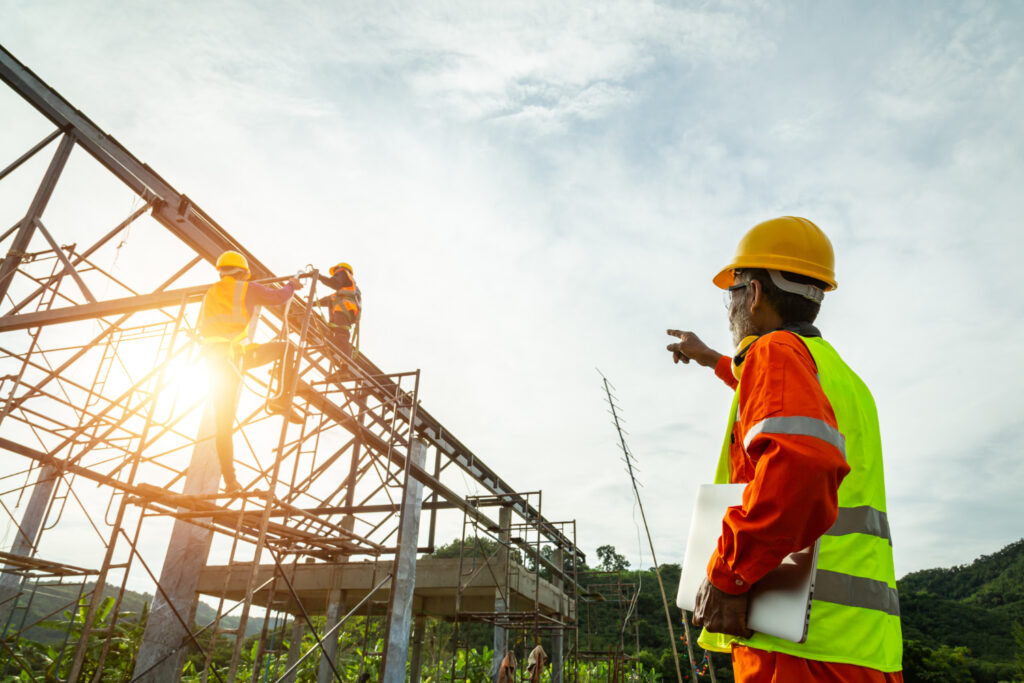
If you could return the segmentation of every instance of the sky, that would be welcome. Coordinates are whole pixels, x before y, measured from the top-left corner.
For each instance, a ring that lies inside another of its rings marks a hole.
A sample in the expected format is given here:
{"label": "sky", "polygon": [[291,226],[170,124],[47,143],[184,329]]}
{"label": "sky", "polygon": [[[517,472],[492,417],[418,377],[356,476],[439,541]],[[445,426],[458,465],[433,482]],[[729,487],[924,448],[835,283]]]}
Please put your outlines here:
{"label": "sky", "polygon": [[[748,227],[778,215],[802,215],[816,222],[834,242],[839,288],[825,299],[818,326],[873,391],[879,408],[896,573],[967,563],[1023,537],[1024,422],[1017,399],[1024,377],[1024,302],[1016,296],[1024,210],[1024,6],[1001,2],[389,2],[0,2],[0,43],[81,111],[198,204],[278,274],[350,261],[363,291],[362,351],[387,371],[422,369],[422,404],[514,488],[544,491],[543,514],[551,520],[576,520],[578,540],[593,565],[597,546],[611,544],[636,566],[652,564],[597,369],[612,381],[638,467],[643,505],[659,562],[681,562],[696,486],[713,478],[731,393],[705,368],[671,364],[666,328],[693,330],[722,353],[731,346],[720,292],[710,283]],[[0,121],[33,116],[18,98],[0,97]],[[9,160],[24,152],[0,132],[0,148]]]}

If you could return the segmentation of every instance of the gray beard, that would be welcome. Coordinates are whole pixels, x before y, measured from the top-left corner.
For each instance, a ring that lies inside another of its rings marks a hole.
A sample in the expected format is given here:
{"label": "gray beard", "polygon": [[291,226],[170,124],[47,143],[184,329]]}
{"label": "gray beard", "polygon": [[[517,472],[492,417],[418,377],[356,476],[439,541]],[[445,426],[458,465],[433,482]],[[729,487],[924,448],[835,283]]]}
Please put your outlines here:
{"label": "gray beard", "polygon": [[729,319],[729,327],[733,340],[733,347],[737,348],[739,344],[745,337],[757,334],[755,327],[749,313],[738,305],[730,314]]}

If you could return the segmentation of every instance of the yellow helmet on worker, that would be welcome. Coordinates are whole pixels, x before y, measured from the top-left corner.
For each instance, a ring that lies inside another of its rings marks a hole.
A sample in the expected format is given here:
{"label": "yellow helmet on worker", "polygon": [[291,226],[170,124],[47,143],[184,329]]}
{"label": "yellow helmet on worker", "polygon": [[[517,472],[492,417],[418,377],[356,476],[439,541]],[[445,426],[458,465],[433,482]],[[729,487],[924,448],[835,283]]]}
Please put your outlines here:
{"label": "yellow helmet on worker", "polygon": [[734,273],[736,269],[757,268],[800,274],[827,283],[826,291],[834,290],[837,286],[834,269],[834,252],[830,241],[823,231],[807,218],[784,216],[760,223],[749,230],[740,241],[732,261],[713,278],[714,284],[723,290],[734,284]]}
{"label": "yellow helmet on worker", "polygon": [[222,253],[217,260],[215,266],[218,270],[225,269],[243,269],[248,275],[249,269],[247,260],[240,252],[228,250]]}
{"label": "yellow helmet on worker", "polygon": [[341,262],[329,268],[329,273],[333,276],[337,272],[342,269],[347,270],[350,274],[354,274],[353,269],[351,265],[345,262]]}

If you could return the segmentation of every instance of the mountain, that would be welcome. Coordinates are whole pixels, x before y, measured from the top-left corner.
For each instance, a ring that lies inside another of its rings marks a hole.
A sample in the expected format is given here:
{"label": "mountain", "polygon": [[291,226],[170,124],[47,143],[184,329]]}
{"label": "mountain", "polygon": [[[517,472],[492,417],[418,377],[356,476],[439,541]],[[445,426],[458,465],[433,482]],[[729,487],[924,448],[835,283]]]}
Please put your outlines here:
{"label": "mountain", "polygon": [[970,564],[944,569],[929,569],[911,573],[899,580],[900,594],[926,592],[952,600],[959,600],[986,607],[998,607],[1018,603],[1024,599],[1024,538],[991,555],[983,555]]}
{"label": "mountain", "polygon": [[[42,621],[67,625],[67,614],[73,609],[81,595],[89,593],[94,584],[90,582],[86,584],[72,584],[42,583],[19,599],[18,606],[12,611],[9,631],[19,629],[23,626]],[[135,622],[146,604],[152,604],[153,595],[126,590],[120,606],[121,619]],[[64,629],[47,628],[36,626],[27,629],[24,634],[27,638],[43,643],[55,643],[64,640]],[[200,601],[197,607],[195,621],[201,627],[213,622],[216,609]],[[263,619],[251,616],[247,623],[246,636],[250,636],[261,631]],[[239,618],[233,615],[223,618],[222,625],[226,628],[237,628]],[[104,596],[116,597],[117,587],[106,585],[103,592]]]}
{"label": "mountain", "polygon": [[[1016,669],[1024,655],[1024,644],[1014,635],[1014,624],[1024,624],[1024,538],[991,555],[983,555],[968,565],[924,570],[908,574],[898,581],[905,648],[904,669],[909,674],[926,663],[917,661],[918,657],[941,659],[940,653],[951,654],[961,647],[960,656],[973,677],[962,680],[991,681],[1020,680],[1024,672]],[[908,675],[907,680],[939,680],[943,679],[915,678]]]}

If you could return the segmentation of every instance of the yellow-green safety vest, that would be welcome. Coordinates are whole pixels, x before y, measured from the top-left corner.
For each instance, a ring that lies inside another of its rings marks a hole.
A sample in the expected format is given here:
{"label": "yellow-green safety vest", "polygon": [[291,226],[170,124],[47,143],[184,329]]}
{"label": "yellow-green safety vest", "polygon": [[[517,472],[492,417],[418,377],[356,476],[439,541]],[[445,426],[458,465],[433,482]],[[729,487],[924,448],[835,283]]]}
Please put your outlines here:
{"label": "yellow-green safety vest", "polygon": [[[875,402],[865,383],[848,367],[831,345],[819,337],[802,337],[816,364],[821,385],[834,410],[839,430],[845,440],[845,456],[851,469],[838,490],[838,519],[821,539],[807,639],[801,644],[756,632],[750,639],[703,631],[698,643],[707,650],[728,652],[733,643],[814,660],[851,664],[889,672],[902,670],[902,634],[885,494],[881,443]],[[737,417],[739,390],[737,386],[714,483],[731,483],[729,451],[731,428]],[[792,422],[763,428],[786,433],[803,433],[822,438],[811,425],[800,425],[807,417],[771,419]]]}

